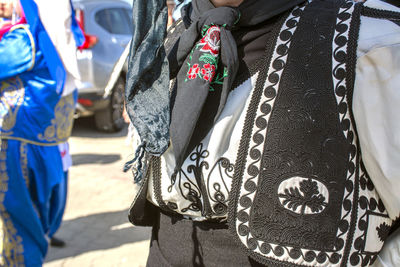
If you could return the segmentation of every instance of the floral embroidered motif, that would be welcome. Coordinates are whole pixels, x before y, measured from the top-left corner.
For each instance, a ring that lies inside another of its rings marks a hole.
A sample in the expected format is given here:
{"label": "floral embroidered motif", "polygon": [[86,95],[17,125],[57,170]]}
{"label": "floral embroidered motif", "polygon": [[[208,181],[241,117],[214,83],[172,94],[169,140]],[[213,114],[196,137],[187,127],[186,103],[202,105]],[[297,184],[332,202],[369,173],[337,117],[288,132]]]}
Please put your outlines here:
{"label": "floral embroidered motif", "polygon": [[299,182],[299,186],[292,187],[284,189],[284,194],[278,194],[279,197],[285,199],[282,200],[282,204],[289,209],[295,212],[300,208],[299,214],[307,214],[305,213],[307,207],[311,210],[310,214],[319,213],[324,210],[328,203],[327,203],[324,195],[320,193],[317,182],[310,179],[305,179]]}
{"label": "floral embroidered motif", "polygon": [[384,242],[389,234],[391,227],[392,226],[390,226],[384,222],[380,225],[381,226],[376,227],[377,233],[379,237],[379,239],[383,242]]}
{"label": "floral embroidered motif", "polygon": [[198,64],[195,64],[189,69],[188,74],[188,78],[191,79],[195,79],[199,73],[199,71],[200,69]]}
{"label": "floral embroidered motif", "polygon": [[219,57],[220,41],[220,27],[214,25],[208,28],[206,27],[207,30],[205,35],[203,34],[204,37],[200,40],[199,46],[204,46],[199,50],[203,52],[209,53],[215,57]]}
{"label": "floral embroidered motif", "polygon": [[212,81],[213,77],[214,79],[215,71],[215,66],[208,63],[202,66],[204,67],[201,70],[202,78],[207,81]]}
{"label": "floral embroidered motif", "polygon": [[[228,72],[225,68],[218,73],[218,66],[220,46],[220,27],[215,25],[210,26],[205,26],[202,31],[203,38],[199,41],[192,51],[189,56],[188,69],[186,82],[199,78],[205,81],[210,83],[210,91],[214,91],[213,85],[218,84],[222,84],[224,78],[228,76]],[[201,64],[197,63],[192,65],[191,62],[192,60],[204,63],[202,68],[200,69]],[[200,52],[200,55],[194,56],[195,52]]]}

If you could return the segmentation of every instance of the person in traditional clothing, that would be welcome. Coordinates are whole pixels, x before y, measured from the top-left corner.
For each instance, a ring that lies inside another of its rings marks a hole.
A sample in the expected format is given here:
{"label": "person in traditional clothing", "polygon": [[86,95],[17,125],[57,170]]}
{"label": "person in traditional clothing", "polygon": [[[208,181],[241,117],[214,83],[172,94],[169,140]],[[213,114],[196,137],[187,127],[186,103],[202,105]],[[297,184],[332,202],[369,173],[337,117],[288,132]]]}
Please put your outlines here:
{"label": "person in traditional clothing", "polygon": [[137,132],[138,145],[135,158],[126,164],[126,170],[133,168],[138,192],[130,210],[129,219],[133,224],[153,227],[150,249],[147,266],[364,266],[383,263],[387,266],[400,266],[399,249],[379,254],[388,236],[394,242],[400,243],[399,221],[400,209],[400,9],[379,0],[368,0],[364,3],[344,0],[285,0],[273,1],[251,0],[194,0],[183,8],[182,17],[165,33],[166,13],[163,1],[135,0],[133,4],[135,30],[132,42],[126,91],[127,111]]}
{"label": "person in traditional clothing", "polygon": [[[72,121],[77,95],[75,83],[78,78],[75,52],[78,43],[82,41],[82,33],[71,15],[72,9],[68,0],[56,2],[64,9],[46,9],[46,1],[20,0],[13,6],[21,18],[15,24],[1,30],[0,51],[0,137],[1,144],[0,153],[0,207],[1,239],[0,266],[41,266],[47,251],[49,238],[58,226],[60,221],[60,212],[65,204],[63,196],[65,192],[64,184],[65,176],[59,145],[66,142],[72,129]],[[53,19],[48,20],[45,13],[54,12]],[[69,24],[69,29],[64,27]]]}

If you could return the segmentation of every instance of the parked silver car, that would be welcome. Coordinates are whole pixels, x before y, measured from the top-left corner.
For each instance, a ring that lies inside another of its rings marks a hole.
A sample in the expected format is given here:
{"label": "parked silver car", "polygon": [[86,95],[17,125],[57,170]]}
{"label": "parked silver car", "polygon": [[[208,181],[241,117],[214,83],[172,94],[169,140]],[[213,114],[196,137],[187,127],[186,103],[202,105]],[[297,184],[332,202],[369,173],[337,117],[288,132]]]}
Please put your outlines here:
{"label": "parked silver car", "polygon": [[96,126],[99,130],[108,131],[118,131],[122,129],[124,125],[124,121],[122,117],[125,81],[127,70],[128,44],[131,39],[133,30],[131,5],[125,1],[113,0],[73,0],[73,4],[77,18],[86,37],[86,42],[78,52],[78,65],[81,77],[81,83],[78,87],[79,96],[76,117],[94,115]]}

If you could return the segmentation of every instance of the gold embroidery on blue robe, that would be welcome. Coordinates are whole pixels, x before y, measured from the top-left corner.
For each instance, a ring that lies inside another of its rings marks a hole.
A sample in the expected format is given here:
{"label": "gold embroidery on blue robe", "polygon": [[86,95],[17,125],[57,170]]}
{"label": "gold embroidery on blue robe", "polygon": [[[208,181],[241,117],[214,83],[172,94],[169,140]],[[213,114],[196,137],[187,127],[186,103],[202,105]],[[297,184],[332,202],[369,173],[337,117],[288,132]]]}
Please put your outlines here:
{"label": "gold embroidery on blue robe", "polygon": [[63,142],[67,140],[71,133],[73,124],[73,117],[75,108],[74,104],[74,98],[73,93],[69,95],[61,98],[55,108],[55,117],[51,121],[51,125],[47,127],[44,133],[38,135],[39,140],[44,140],[50,142]]}
{"label": "gold embroidery on blue robe", "polygon": [[16,121],[17,114],[20,108],[23,103],[25,94],[25,89],[22,80],[18,77],[13,78],[0,82],[0,116],[1,136],[7,136],[13,134],[12,130],[15,125]]}
{"label": "gold embroidery on blue robe", "polygon": [[0,266],[25,266],[24,261],[23,253],[24,251],[21,238],[18,234],[16,229],[13,224],[9,214],[6,210],[4,204],[5,193],[7,192],[8,188],[8,184],[9,178],[7,173],[6,160],[6,153],[8,146],[8,142],[0,139],[1,144],[0,153]]}
{"label": "gold embroidery on blue robe", "polygon": [[20,151],[20,163],[23,176],[24,179],[27,187],[29,191],[29,182],[28,167],[27,148],[27,143],[21,142]]}

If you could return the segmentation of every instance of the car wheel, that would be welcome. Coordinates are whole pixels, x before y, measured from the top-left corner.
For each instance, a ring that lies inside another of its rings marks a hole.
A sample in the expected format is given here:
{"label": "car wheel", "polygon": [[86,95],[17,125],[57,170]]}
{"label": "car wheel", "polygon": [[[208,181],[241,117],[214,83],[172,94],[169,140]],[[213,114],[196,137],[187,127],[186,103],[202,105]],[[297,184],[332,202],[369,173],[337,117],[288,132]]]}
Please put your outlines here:
{"label": "car wheel", "polygon": [[106,109],[100,110],[95,113],[95,118],[96,128],[99,130],[109,132],[118,132],[124,127],[125,123],[123,118],[124,98],[124,93],[125,83],[122,77],[119,77],[115,84],[111,94],[110,103]]}

